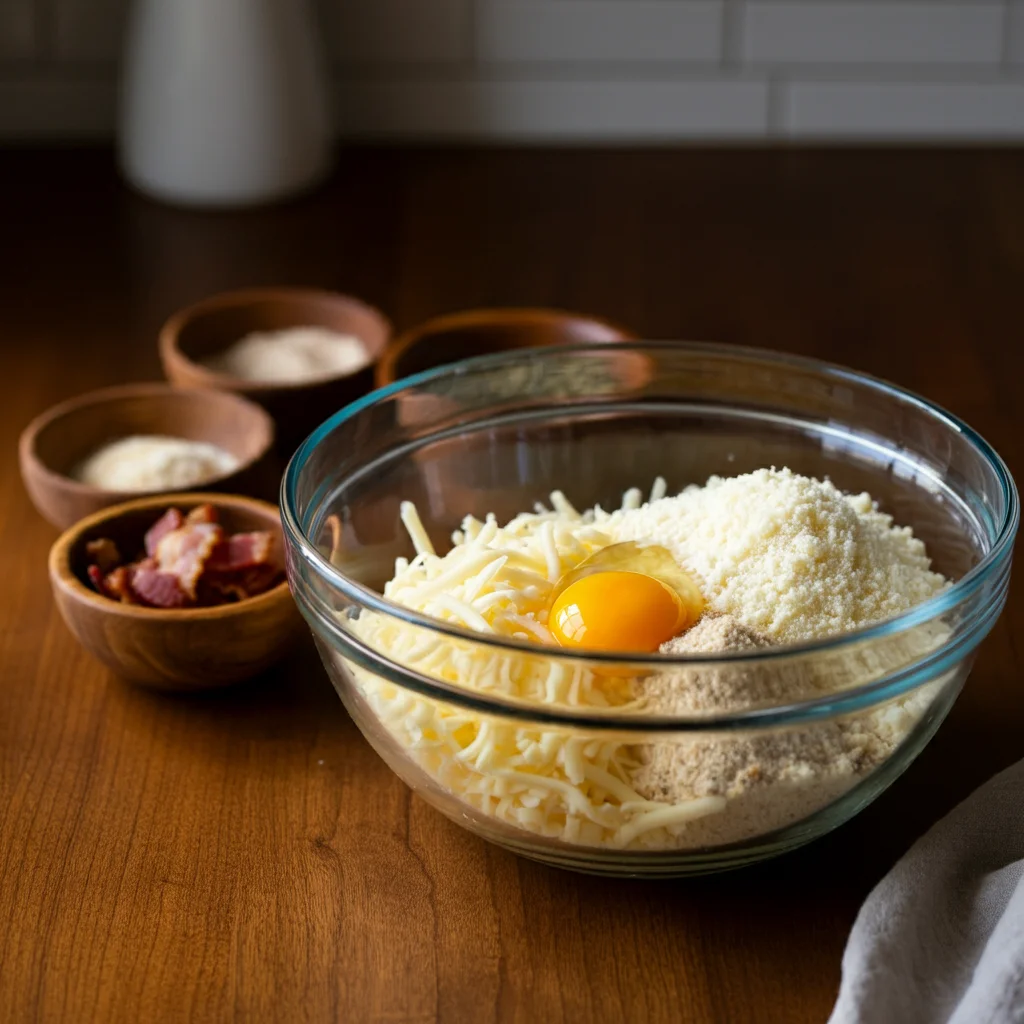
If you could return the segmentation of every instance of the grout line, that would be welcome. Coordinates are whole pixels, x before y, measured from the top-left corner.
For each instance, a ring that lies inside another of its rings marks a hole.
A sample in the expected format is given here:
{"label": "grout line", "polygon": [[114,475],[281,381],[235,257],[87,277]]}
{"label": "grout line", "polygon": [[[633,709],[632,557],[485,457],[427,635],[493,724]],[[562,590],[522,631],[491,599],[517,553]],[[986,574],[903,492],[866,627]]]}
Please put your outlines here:
{"label": "grout line", "polygon": [[36,68],[45,68],[51,64],[53,54],[55,33],[53,0],[34,0],[33,5],[33,62]]}
{"label": "grout line", "polygon": [[479,5],[480,0],[467,0],[467,13],[465,30],[466,36],[464,43],[467,47],[466,60],[469,67],[475,69],[479,63],[479,58],[477,42],[478,33]]}
{"label": "grout line", "polygon": [[[568,84],[620,86],[633,84],[639,87],[690,83],[707,85],[777,81],[786,85],[793,81],[849,85],[971,87],[1024,86],[1024,65],[1013,63],[1006,68],[990,67],[973,74],[909,74],[902,68],[838,68],[827,65],[723,69],[717,64],[676,65],[635,63],[562,66],[517,65],[468,67],[463,62],[330,65],[331,78],[340,83],[375,85],[457,84],[471,87],[477,85],[559,85]],[[68,84],[81,81],[99,84],[113,82],[116,76],[116,63],[78,59],[41,63],[30,60],[0,62],[0,82],[7,84]]]}
{"label": "grout line", "polygon": [[1012,4],[1011,0],[1004,0],[1003,9],[1003,17],[1001,37],[1002,46],[1001,49],[1001,66],[1005,68],[1012,66],[1012,46],[1011,29],[1013,21]]}
{"label": "grout line", "polygon": [[732,70],[740,69],[742,65],[743,25],[745,18],[745,4],[737,0],[726,0],[723,9],[722,49],[722,61],[723,67]]}
{"label": "grout line", "polygon": [[1024,66],[983,65],[968,67],[837,64],[820,63],[801,65],[745,65],[726,69],[714,62],[616,61],[569,62],[483,62],[470,69],[460,62],[393,62],[350,64],[338,69],[344,78],[371,82],[436,81],[471,83],[477,82],[546,83],[573,82],[619,84],[627,83],[644,84],[695,81],[723,83],[761,81],[771,77],[857,84],[985,85],[1020,84],[1024,81]]}
{"label": "grout line", "polygon": [[789,82],[784,78],[777,77],[773,74],[768,78],[767,101],[767,134],[769,138],[776,138],[785,134],[784,101]]}
{"label": "grout line", "polygon": [[[926,131],[896,132],[882,128],[872,131],[841,126],[832,130],[804,130],[786,122],[789,79],[782,76],[769,81],[761,125],[720,135],[707,130],[680,128],[674,131],[631,134],[627,128],[603,129],[596,125],[590,133],[577,135],[553,128],[484,131],[476,118],[463,119],[462,127],[437,130],[412,125],[407,117],[389,131],[371,132],[364,127],[339,125],[347,139],[373,137],[386,144],[402,145],[417,137],[431,146],[455,139],[466,145],[517,145],[526,142],[573,147],[613,145],[739,145],[743,146],[784,145],[810,139],[823,139],[832,145],[856,144],[872,138],[899,145],[941,144],[946,145],[1019,144],[1024,138],[1024,131],[1012,127],[976,132],[963,125],[960,130],[943,131],[933,126]],[[70,109],[52,102],[57,94],[50,95],[41,112],[50,116],[33,122],[19,100],[7,120],[0,106],[0,140],[25,139],[64,141],[113,136],[115,119],[113,91],[103,88],[79,97]],[[78,123],[64,115],[67,109],[83,116]],[[45,77],[41,81],[52,88],[61,84]],[[79,89],[82,83],[65,83],[71,89]],[[16,91],[24,77],[11,83]],[[0,94],[7,87],[0,75]]]}

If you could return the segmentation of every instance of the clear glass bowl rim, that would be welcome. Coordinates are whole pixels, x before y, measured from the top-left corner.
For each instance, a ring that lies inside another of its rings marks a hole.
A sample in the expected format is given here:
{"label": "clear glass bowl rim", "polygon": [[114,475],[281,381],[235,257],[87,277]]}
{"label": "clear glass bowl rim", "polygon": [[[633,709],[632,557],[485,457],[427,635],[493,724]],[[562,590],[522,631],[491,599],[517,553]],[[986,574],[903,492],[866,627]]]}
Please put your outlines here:
{"label": "clear glass bowl rim", "polygon": [[[997,572],[1010,556],[1019,523],[1019,497],[1015,483],[1003,459],[981,435],[954,414],[922,396],[880,378],[838,364],[754,347],[690,341],[640,341],[552,346],[544,349],[518,350],[471,358],[418,373],[376,390],[341,409],[310,434],[289,460],[280,487],[281,519],[286,536],[318,574],[353,603],[438,634],[510,652],[537,654],[538,646],[529,642],[489,636],[426,616],[392,602],[338,570],[310,542],[296,512],[298,478],[317,445],[336,428],[373,406],[385,403],[396,395],[443,378],[520,362],[543,360],[570,350],[591,353],[677,351],[721,357],[736,356],[813,372],[835,381],[855,384],[911,405],[962,436],[989,465],[999,481],[1005,509],[990,549],[968,573],[937,595],[899,615],[840,636],[746,652],[673,656],[661,654],[558,650],[558,658],[571,662],[658,668],[741,663],[762,664],[815,653],[831,653],[850,645],[882,639],[917,627],[964,603]],[[967,623],[943,646],[924,659],[879,680],[838,693],[786,705],[691,719],[643,717],[643,729],[680,728],[688,722],[700,730],[771,725],[830,716],[894,697],[932,678],[935,672],[921,671],[936,662],[947,661],[952,648],[960,648],[973,623]],[[638,719],[526,708],[498,697],[482,697],[403,667],[398,675],[375,663],[372,670],[430,698],[450,701],[476,710],[531,720],[607,729],[617,725],[637,729]],[[353,638],[321,619],[351,649]],[[983,633],[965,650],[957,651],[962,659],[983,638]]]}

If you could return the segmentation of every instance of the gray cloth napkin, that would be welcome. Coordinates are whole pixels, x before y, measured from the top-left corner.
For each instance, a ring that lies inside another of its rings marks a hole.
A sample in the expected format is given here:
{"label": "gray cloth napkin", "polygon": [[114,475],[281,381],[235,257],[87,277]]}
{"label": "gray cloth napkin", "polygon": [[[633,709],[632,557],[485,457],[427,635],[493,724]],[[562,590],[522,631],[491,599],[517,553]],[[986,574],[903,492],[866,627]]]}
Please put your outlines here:
{"label": "gray cloth napkin", "polygon": [[869,895],[854,924],[842,961],[842,983],[830,1024],[1024,1024],[1024,760],[988,781],[920,839]]}

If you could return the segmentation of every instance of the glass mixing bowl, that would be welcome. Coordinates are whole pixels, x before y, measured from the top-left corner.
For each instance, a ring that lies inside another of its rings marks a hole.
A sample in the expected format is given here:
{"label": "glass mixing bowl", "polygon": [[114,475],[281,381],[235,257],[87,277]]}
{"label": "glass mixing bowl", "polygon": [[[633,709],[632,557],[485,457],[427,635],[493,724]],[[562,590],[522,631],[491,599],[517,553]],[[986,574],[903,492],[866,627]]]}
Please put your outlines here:
{"label": "glass mixing bowl", "polygon": [[[889,384],[836,366],[760,351],[700,344],[652,344],[558,348],[470,360],[400,381],[340,411],[304,442],[287,469],[281,493],[289,576],[298,605],[312,628],[330,678],[359,728],[392,769],[424,799],[463,827],[523,855],[568,868],[619,875],[678,875],[735,867],[792,849],[843,823],[880,794],[922,750],[945,716],[969,673],[975,651],[1004,605],[1019,514],[1015,485],[999,456],[970,428],[928,402]],[[560,489],[577,508],[618,508],[624,492],[664,476],[670,494],[714,474],[729,476],[771,465],[830,480],[846,492],[869,491],[883,509],[925,541],[935,568],[955,583],[922,605],[868,629],[812,643],[739,653],[675,657],[582,653],[489,636],[413,612],[381,597],[397,559],[415,555],[400,518],[400,502],[412,500],[437,551],[444,551],[466,514],[506,521]],[[627,697],[639,686],[711,687],[725,702],[656,716]],[[534,682],[529,701],[507,681],[527,677]]]}

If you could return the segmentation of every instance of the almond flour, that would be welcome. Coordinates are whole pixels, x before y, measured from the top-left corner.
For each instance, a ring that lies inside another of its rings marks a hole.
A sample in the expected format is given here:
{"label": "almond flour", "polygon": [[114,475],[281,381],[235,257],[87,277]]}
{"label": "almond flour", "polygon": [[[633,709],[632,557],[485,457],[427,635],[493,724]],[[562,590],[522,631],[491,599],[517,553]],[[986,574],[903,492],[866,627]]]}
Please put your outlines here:
{"label": "almond flour", "polygon": [[[843,794],[892,755],[935,695],[932,685],[899,703],[839,721],[824,721],[800,728],[746,734],[731,732],[680,738],[637,748],[636,757],[640,764],[631,777],[632,786],[646,799],[671,804],[719,796],[727,802],[723,812],[693,821],[676,839],[679,848],[696,848],[731,843],[772,832],[803,819]],[[875,678],[913,660],[939,640],[939,634],[933,628],[838,655],[761,663],[706,663],[650,677],[641,682],[647,712],[662,715],[692,716],[776,705],[836,691]],[[770,648],[772,642],[729,615],[712,613],[703,617],[691,630],[661,646],[663,654],[694,655]]]}

